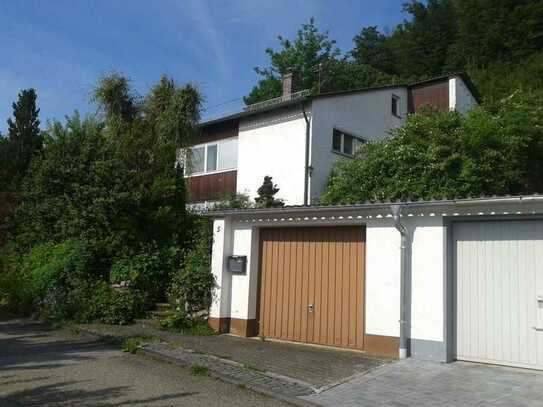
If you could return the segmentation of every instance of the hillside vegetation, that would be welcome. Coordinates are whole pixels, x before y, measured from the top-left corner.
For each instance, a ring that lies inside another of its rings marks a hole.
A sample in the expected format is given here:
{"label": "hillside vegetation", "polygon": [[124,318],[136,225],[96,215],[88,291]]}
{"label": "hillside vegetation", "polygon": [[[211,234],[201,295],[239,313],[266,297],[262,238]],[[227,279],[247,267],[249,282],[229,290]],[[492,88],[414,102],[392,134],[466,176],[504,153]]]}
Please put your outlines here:
{"label": "hillside vegetation", "polygon": [[495,108],[500,99],[509,95],[517,89],[532,90],[543,88],[543,0],[429,0],[408,2],[402,7],[408,18],[386,34],[374,26],[362,27],[358,35],[354,36],[352,49],[341,52],[328,31],[319,31],[313,19],[303,26],[293,40],[279,36],[279,49],[265,49],[270,61],[269,66],[255,68],[261,79],[244,100],[248,104],[279,96],[281,92],[280,77],[291,70],[295,76],[297,89],[311,88],[315,91],[326,91],[414,81],[454,71],[468,71],[489,108]]}

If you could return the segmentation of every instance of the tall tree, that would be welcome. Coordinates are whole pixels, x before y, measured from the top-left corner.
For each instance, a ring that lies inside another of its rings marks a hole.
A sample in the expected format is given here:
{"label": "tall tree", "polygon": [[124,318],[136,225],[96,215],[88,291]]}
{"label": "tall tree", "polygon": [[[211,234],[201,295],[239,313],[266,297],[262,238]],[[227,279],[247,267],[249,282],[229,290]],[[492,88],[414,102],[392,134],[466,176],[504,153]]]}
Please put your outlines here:
{"label": "tall tree", "polygon": [[153,240],[170,240],[170,227],[176,223],[178,231],[184,230],[182,224],[185,219],[185,189],[183,173],[172,164],[176,162],[178,150],[191,144],[196,133],[196,126],[200,118],[201,96],[198,90],[192,84],[180,85],[164,75],[145,97],[137,97],[130,87],[130,80],[115,73],[102,78],[97,85],[92,99],[104,114],[107,130],[118,144],[118,152],[132,175],[131,182],[138,187],[138,210],[145,208],[140,214],[141,225],[158,225],[153,228],[146,226]]}
{"label": "tall tree", "polygon": [[455,63],[465,66],[469,64],[483,67],[496,62],[511,62],[518,63],[534,53],[543,49],[543,1],[525,0],[454,0],[455,10],[458,17],[458,34],[450,58]]}
{"label": "tall tree", "polygon": [[398,25],[388,40],[396,61],[398,74],[407,79],[417,79],[442,73],[445,69],[449,49],[455,40],[457,31],[457,20],[453,0],[429,0],[425,2],[414,0],[403,5],[405,10],[412,18]]}
{"label": "tall tree", "polygon": [[354,47],[350,54],[357,64],[367,65],[382,72],[390,74],[397,74],[398,70],[396,64],[394,53],[389,44],[387,36],[380,32],[376,26],[363,27],[360,33],[353,38]]}
{"label": "tall tree", "polygon": [[11,188],[17,189],[28,170],[32,157],[36,151],[41,150],[43,143],[43,138],[39,127],[40,123],[39,118],[39,110],[36,103],[37,95],[35,89],[27,89],[20,92],[18,96],[18,100],[12,104],[13,110],[13,119],[9,118],[7,121],[8,127],[8,141],[3,143],[3,151],[9,151],[10,157],[8,164],[7,162],[8,183]]}
{"label": "tall tree", "polygon": [[334,40],[330,39],[328,31],[321,32],[317,27],[312,17],[308,23],[303,24],[301,29],[297,32],[296,38],[292,41],[279,35],[280,49],[277,51],[271,48],[265,49],[270,59],[270,67],[258,67],[254,70],[263,78],[244,99],[247,105],[281,95],[280,77],[292,71],[294,77],[295,87],[298,90],[313,88],[317,86],[319,77],[319,65],[324,66],[329,62],[334,60],[341,54]]}

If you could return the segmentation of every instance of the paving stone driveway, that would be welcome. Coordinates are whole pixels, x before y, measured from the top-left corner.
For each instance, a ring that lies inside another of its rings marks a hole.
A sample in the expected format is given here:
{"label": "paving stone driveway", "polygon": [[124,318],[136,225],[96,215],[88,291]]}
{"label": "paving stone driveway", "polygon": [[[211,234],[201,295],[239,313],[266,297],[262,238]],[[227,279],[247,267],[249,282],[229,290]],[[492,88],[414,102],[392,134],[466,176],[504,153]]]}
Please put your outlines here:
{"label": "paving stone driveway", "polygon": [[445,364],[409,360],[384,365],[319,394],[302,398],[308,401],[325,406],[397,406],[405,407],[444,406],[502,406],[514,407],[543,406],[543,372],[479,364],[460,362]]}
{"label": "paving stone driveway", "polygon": [[387,362],[382,359],[369,357],[361,353],[339,350],[326,349],[288,343],[270,342],[224,335],[214,336],[194,336],[177,334],[156,329],[151,321],[138,321],[138,323],[125,326],[111,326],[102,324],[80,325],[81,329],[107,335],[128,337],[133,336],[155,336],[167,341],[179,344],[181,348],[201,353],[214,355],[224,359],[235,361],[259,370],[289,377],[309,384],[312,388],[320,390],[344,381],[355,375],[365,372]]}

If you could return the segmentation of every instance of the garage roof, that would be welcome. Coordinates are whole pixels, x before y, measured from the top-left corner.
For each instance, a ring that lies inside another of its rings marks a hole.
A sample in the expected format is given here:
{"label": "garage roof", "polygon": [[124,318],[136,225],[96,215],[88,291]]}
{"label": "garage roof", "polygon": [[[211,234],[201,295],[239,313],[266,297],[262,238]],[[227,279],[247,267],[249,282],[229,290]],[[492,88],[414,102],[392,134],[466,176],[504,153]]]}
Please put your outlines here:
{"label": "garage roof", "polygon": [[391,201],[367,202],[356,204],[326,205],[319,205],[311,206],[297,205],[274,208],[227,209],[215,210],[208,211],[205,215],[214,218],[230,216],[257,215],[270,215],[275,214],[279,215],[292,213],[317,212],[343,211],[365,209],[379,209],[390,208],[391,205],[399,205],[403,207],[417,208],[434,207],[450,207],[488,204],[537,203],[543,203],[543,195],[537,194],[531,195],[521,195],[513,196],[509,195],[501,196],[485,196],[474,198],[450,199],[442,199],[411,201]]}

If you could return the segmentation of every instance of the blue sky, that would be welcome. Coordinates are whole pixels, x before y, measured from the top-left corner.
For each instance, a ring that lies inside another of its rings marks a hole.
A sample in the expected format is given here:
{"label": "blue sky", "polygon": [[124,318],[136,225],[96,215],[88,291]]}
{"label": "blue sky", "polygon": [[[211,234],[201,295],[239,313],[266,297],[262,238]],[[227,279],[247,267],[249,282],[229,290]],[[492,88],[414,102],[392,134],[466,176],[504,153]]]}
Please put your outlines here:
{"label": "blue sky", "polygon": [[[88,103],[88,98],[98,77],[113,70],[128,76],[139,93],[144,94],[163,72],[179,82],[191,82],[198,85],[205,97],[207,106],[214,106],[246,95],[258,79],[253,67],[267,64],[264,48],[277,46],[277,34],[292,38],[300,25],[314,16],[320,29],[328,29],[342,50],[351,49],[353,36],[364,26],[373,25],[392,28],[406,17],[401,11],[401,4],[406,0],[208,0],[100,0],[84,1],[62,0],[26,0],[16,1],[2,0],[0,4],[0,37],[2,56],[0,64],[0,131],[6,132],[5,120],[11,115],[11,104],[21,89],[32,87],[37,89],[42,122],[52,118],[62,119],[76,109],[83,113],[94,112],[94,107]],[[234,110],[240,104],[239,100],[208,110],[208,115]]]}

